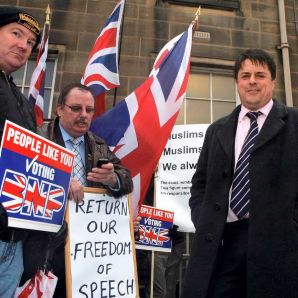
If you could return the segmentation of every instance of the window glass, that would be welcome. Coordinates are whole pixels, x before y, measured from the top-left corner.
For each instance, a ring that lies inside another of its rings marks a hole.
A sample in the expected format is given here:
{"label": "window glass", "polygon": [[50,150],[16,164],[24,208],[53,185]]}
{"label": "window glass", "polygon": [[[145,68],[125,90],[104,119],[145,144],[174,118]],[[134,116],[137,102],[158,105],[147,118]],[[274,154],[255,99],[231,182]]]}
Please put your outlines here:
{"label": "window glass", "polygon": [[185,124],[184,121],[184,114],[185,110],[184,105],[185,107],[185,103],[184,101],[180,109],[178,116],[176,120],[176,124],[178,125]]}
{"label": "window glass", "polygon": [[231,112],[235,107],[235,102],[227,102],[213,101],[213,121],[215,121],[220,118],[231,113]]}
{"label": "window glass", "polygon": [[236,107],[236,89],[234,80],[232,70],[213,69],[202,68],[202,69],[191,67],[192,71],[190,74],[189,81],[186,94],[187,94],[182,107],[178,116],[176,124],[203,124],[210,123],[230,113]]}
{"label": "window glass", "polygon": [[210,77],[208,73],[192,73],[189,78],[189,80],[187,90],[187,97],[195,97],[206,98],[210,98]]}
{"label": "window glass", "polygon": [[191,99],[186,101],[187,114],[186,115],[186,124],[203,124],[210,123],[211,121],[210,105],[210,101],[202,100],[196,100]]}
{"label": "window glass", "polygon": [[26,66],[25,64],[23,67],[18,70],[14,72],[13,72],[12,76],[15,84],[20,87],[21,85],[22,87],[24,76],[24,74]]}
{"label": "window glass", "polygon": [[[45,87],[44,96],[44,118],[50,118],[51,109],[54,89],[55,75],[56,59],[52,58],[47,60],[46,71]],[[30,59],[24,66],[15,72],[13,74],[14,81],[16,84],[25,95],[28,98],[28,94],[30,85],[31,77],[35,67],[36,59]]]}
{"label": "window glass", "polygon": [[25,77],[25,86],[30,86],[31,77],[34,70],[35,65],[36,61],[34,60],[28,60],[27,65],[27,69]]}
{"label": "window glass", "polygon": [[216,99],[235,100],[235,88],[234,79],[232,75],[231,76],[220,74],[213,74],[212,79],[213,89],[212,87],[213,93],[213,98]]}

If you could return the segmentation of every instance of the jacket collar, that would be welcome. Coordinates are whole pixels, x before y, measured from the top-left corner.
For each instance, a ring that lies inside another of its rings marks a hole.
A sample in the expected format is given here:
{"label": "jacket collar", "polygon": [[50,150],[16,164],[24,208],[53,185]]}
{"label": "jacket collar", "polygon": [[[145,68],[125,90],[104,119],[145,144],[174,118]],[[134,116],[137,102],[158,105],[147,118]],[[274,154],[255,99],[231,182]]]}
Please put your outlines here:
{"label": "jacket collar", "polygon": [[[257,138],[253,151],[257,149],[262,146],[276,135],[285,124],[285,119],[288,114],[286,106],[280,103],[276,100],[273,100],[273,106],[265,121],[265,122]],[[237,125],[238,117],[240,110],[241,106],[240,105],[235,108],[233,112],[222,120],[220,124],[220,127],[217,132],[217,136],[220,143],[222,147],[228,158],[233,157],[234,159],[234,152],[235,136]]]}

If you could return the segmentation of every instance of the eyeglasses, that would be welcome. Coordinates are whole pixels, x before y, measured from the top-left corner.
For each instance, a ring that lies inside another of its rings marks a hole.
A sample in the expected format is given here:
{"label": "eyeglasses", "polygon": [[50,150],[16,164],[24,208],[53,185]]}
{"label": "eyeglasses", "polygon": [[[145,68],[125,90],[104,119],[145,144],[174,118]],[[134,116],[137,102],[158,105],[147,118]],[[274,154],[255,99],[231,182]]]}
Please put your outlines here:
{"label": "eyeglasses", "polygon": [[[70,105],[64,103],[64,105],[68,107],[72,112],[77,113],[81,113],[83,109],[83,107],[79,105],[70,106]],[[93,114],[95,110],[94,108],[90,107],[86,107],[85,109],[87,114]]]}

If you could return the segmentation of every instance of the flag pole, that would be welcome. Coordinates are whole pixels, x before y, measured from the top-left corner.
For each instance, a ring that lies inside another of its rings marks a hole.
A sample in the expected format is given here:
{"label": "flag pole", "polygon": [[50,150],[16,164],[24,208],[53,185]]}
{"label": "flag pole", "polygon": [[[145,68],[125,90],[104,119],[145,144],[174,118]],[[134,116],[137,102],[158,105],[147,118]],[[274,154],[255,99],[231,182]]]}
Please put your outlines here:
{"label": "flag pole", "polygon": [[46,16],[46,20],[45,23],[50,25],[51,19],[50,15],[51,17],[51,12],[49,4],[48,5],[45,12]]}
{"label": "flag pole", "polygon": [[[125,4],[127,3],[124,3],[123,12],[123,14],[121,22],[121,26],[119,39],[119,43],[118,60],[118,71],[119,73],[120,59],[121,55],[122,41],[123,30],[123,26],[125,15]],[[113,105],[111,106],[115,107],[117,99],[117,93],[118,87],[117,87],[115,89],[114,87],[114,92]]]}
{"label": "flag pole", "polygon": [[195,18],[192,22],[193,26],[193,35],[194,33],[194,32],[199,30],[199,17],[201,14],[201,6],[199,6],[195,14]]}

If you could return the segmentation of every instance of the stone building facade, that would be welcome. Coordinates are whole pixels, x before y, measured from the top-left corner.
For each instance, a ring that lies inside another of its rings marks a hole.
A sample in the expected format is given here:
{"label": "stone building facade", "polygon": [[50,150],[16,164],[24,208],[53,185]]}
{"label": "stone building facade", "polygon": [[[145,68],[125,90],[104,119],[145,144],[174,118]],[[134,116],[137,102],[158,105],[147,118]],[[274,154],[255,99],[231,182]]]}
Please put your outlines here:
{"label": "stone building facade", "polygon": [[[210,38],[194,37],[192,52],[192,67],[199,69],[203,67],[231,68],[232,62],[237,54],[247,48],[253,47],[265,49],[273,55],[278,64],[278,76],[275,96],[285,102],[285,93],[282,55],[280,47],[281,43],[278,0],[214,1],[200,1],[194,0],[178,1],[156,0],[126,0],[119,69],[121,86],[117,91],[117,102],[125,97],[139,85],[149,74],[155,57],[163,45],[174,36],[184,31],[193,19],[198,6],[201,5],[201,15],[199,19],[199,30],[210,34]],[[16,5],[24,8],[36,16],[43,24],[45,7],[50,4],[52,12],[50,39],[50,56],[54,56],[57,61],[55,80],[53,105],[62,86],[71,81],[80,79],[87,61],[88,55],[99,32],[108,16],[114,8],[116,1],[109,0],[0,0],[0,5]],[[298,24],[295,20],[295,11],[298,16],[298,8],[295,8],[295,0],[284,0],[286,27],[289,46],[289,60],[293,102],[294,106],[298,106]],[[108,108],[112,105],[114,92],[110,91],[107,101]]]}

